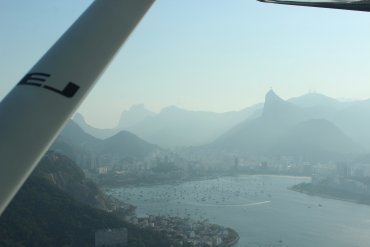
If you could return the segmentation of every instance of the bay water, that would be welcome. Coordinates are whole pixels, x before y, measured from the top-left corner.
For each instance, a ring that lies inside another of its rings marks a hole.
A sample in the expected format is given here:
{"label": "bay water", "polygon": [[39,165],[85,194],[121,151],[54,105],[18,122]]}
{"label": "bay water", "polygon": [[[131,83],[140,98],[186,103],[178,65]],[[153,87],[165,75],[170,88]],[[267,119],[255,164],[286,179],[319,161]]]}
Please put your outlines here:
{"label": "bay water", "polygon": [[361,247],[370,246],[370,206],[337,200],[305,195],[288,189],[291,186],[303,182],[309,182],[310,178],[302,177],[259,175],[242,175],[198,181],[191,181],[179,184],[132,187],[109,189],[109,193],[122,200],[138,207],[136,211],[139,216],[152,215],[165,215],[187,217],[197,220],[204,220],[235,229],[240,234],[240,241],[234,246],[241,247],[248,246],[261,247],[274,246],[307,247],[319,246],[332,247]]}

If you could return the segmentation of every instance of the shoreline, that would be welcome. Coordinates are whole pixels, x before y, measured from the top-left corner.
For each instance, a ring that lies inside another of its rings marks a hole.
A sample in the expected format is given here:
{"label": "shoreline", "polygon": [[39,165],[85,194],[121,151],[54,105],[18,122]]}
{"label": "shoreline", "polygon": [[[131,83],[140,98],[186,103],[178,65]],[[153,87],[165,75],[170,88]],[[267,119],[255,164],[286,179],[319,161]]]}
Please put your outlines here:
{"label": "shoreline", "polygon": [[302,178],[310,178],[309,176],[303,175],[296,175],[280,174],[276,174],[256,173],[250,174],[244,173],[246,174],[226,175],[218,175],[189,179],[177,181],[167,181],[148,183],[144,183],[140,182],[136,184],[134,183],[116,185],[98,184],[100,188],[107,189],[112,189],[123,187],[131,188],[134,187],[147,187],[163,185],[178,185],[189,182],[202,181],[212,180],[214,179],[231,177],[248,176],[262,176],[271,177]]}
{"label": "shoreline", "polygon": [[295,188],[293,188],[297,185],[293,185],[295,186],[288,187],[289,190],[304,194],[310,196],[315,196],[327,199],[337,200],[339,201],[357,204],[366,206],[370,207],[370,202],[365,202],[354,199],[337,196],[326,193],[315,192],[303,189]]}
{"label": "shoreline", "polygon": [[[154,231],[164,235],[165,236],[176,246],[182,246],[182,243],[188,243],[190,244],[185,246],[204,246],[198,244],[202,243],[205,244],[209,241],[213,241],[212,237],[221,239],[221,243],[211,246],[220,247],[232,247],[239,241],[240,237],[238,233],[235,229],[217,224],[210,223],[207,221],[194,221],[189,218],[176,217],[167,216],[149,215],[149,217],[137,217],[136,221],[128,221],[128,223],[135,224],[138,228],[145,229],[153,229]],[[182,228],[188,224],[190,219],[190,223],[198,229],[191,229],[193,236],[189,235],[189,229]],[[228,231],[227,235],[223,234],[224,229]],[[169,227],[174,227],[175,230],[170,230]],[[152,228],[156,225],[156,229]],[[177,236],[181,236],[180,238]]]}
{"label": "shoreline", "polygon": [[[211,176],[199,178],[183,181],[179,181],[175,183],[173,182],[165,182],[153,184],[144,184],[146,185],[141,184],[125,186],[101,186],[104,192],[109,195],[109,192],[107,193],[107,190],[122,187],[148,187],[162,185],[170,185],[186,183],[186,182],[203,181],[215,179],[222,177],[237,177],[235,176],[230,175],[226,176]],[[240,239],[239,233],[234,229],[229,227],[225,227],[229,232],[229,238],[220,244],[215,246],[216,247],[232,247],[238,243]],[[256,176],[256,174],[244,174],[242,175]],[[215,224],[218,226],[222,227],[221,225]],[[132,206],[136,207],[136,204]],[[262,174],[264,175],[266,176],[266,174]],[[140,218],[142,217],[137,217]]]}
{"label": "shoreline", "polygon": [[234,236],[235,234],[235,238],[230,240],[229,242],[223,243],[217,247],[231,247],[238,243],[238,242],[240,238],[239,234],[233,229],[231,228],[226,228],[233,233]]}
{"label": "shoreline", "polygon": [[239,239],[240,241],[240,237],[238,233],[238,232],[231,228],[228,228],[232,231],[233,231],[236,236],[236,238],[230,242],[226,244],[229,246],[233,246],[238,243]]}

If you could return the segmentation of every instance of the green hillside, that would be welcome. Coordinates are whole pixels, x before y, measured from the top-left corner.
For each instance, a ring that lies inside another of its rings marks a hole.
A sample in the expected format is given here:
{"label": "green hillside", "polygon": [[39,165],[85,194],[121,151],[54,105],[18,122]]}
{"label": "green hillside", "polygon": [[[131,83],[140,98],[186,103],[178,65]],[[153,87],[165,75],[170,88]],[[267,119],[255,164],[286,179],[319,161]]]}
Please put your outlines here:
{"label": "green hillside", "polygon": [[39,169],[47,169],[41,165],[27,181],[6,210],[0,218],[0,246],[5,247],[21,247],[25,246],[29,247],[38,246],[62,247],[73,246],[79,247],[88,246],[94,246],[94,232],[99,229],[124,227],[128,227],[129,246],[169,246],[168,242],[160,235],[147,230],[143,230],[127,224],[112,214],[91,207],[75,200],[64,192],[59,189],[42,176],[43,171]]}

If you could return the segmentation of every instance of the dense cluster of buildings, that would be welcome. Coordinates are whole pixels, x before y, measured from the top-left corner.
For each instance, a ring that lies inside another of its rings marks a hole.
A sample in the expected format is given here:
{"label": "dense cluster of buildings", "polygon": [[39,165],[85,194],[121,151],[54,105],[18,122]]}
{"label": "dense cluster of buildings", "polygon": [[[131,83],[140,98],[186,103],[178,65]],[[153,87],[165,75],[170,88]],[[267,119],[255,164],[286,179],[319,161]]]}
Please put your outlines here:
{"label": "dense cluster of buildings", "polygon": [[370,195],[370,166],[366,164],[349,164],[342,163],[334,165],[321,165],[315,172],[312,176],[312,185],[330,188],[353,194],[362,195]]}
{"label": "dense cluster of buildings", "polygon": [[229,246],[234,243],[240,238],[234,230],[210,223],[206,220],[202,221],[194,221],[189,218],[185,218],[165,216],[151,216],[143,218],[138,218],[135,216],[128,216],[125,220],[142,228],[147,228],[149,227],[166,235],[173,242],[175,246],[193,246],[195,247],[200,246],[204,247]]}

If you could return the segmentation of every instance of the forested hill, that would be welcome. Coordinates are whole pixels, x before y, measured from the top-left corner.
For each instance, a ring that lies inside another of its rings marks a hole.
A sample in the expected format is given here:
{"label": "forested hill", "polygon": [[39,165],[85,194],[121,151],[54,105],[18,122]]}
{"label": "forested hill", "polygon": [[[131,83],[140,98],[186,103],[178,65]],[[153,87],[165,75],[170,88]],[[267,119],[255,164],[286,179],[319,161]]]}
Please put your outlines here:
{"label": "forested hill", "polygon": [[[51,169],[57,172],[58,166],[50,167],[40,166],[30,177],[18,193],[15,198],[0,218],[0,247],[40,247],[77,246],[75,247],[94,246],[94,234],[97,229],[128,227],[129,246],[169,246],[166,240],[159,234],[146,230],[139,229],[122,221],[114,215],[98,209],[93,208],[74,199],[66,193],[59,189],[51,180],[39,174],[45,174],[41,169]],[[70,163],[67,169],[63,168],[63,173],[68,173],[68,170],[75,171]]]}

